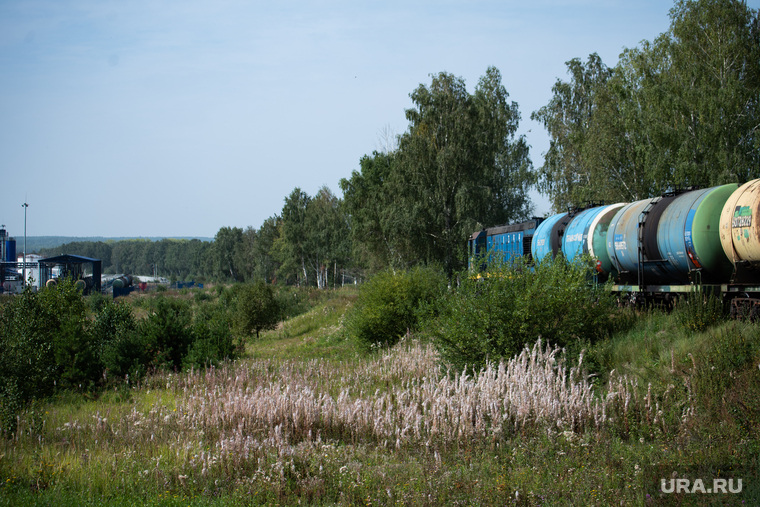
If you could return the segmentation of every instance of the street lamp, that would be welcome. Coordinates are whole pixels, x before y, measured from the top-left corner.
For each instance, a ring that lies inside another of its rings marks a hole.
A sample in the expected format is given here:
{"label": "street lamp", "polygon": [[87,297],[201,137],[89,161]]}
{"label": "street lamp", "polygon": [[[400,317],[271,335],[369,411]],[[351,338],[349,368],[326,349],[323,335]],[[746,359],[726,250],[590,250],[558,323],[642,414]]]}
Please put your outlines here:
{"label": "street lamp", "polygon": [[23,282],[24,288],[26,285],[26,260],[27,254],[26,254],[27,220],[27,209],[29,205],[25,202],[22,206],[24,209],[24,249],[22,267],[22,272]]}

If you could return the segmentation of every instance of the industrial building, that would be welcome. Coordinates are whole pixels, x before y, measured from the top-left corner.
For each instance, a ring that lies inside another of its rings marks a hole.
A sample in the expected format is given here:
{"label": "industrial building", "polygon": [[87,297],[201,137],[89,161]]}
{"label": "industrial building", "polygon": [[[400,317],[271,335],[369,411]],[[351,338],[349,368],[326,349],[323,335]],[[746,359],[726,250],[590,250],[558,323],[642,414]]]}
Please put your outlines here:
{"label": "industrial building", "polygon": [[17,255],[16,240],[8,234],[3,225],[0,229],[0,293],[20,293],[24,288],[24,275],[32,287],[37,288],[57,283],[57,279],[68,278],[74,280],[84,293],[101,291],[102,260],[96,259],[73,255],[63,255],[47,258],[43,258],[37,254]]}

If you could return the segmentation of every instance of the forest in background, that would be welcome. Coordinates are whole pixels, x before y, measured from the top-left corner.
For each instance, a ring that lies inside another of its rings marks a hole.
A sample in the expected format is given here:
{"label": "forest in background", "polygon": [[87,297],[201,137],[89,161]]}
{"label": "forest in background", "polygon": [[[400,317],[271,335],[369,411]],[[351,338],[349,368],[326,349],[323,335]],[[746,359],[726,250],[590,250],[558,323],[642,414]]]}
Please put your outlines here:
{"label": "forest in background", "polygon": [[[43,250],[48,251],[54,250],[62,245],[70,243],[89,242],[99,242],[112,243],[117,241],[132,240],[136,240],[159,241],[164,239],[179,240],[186,240],[197,239],[203,241],[213,241],[212,237],[173,237],[169,238],[159,237],[146,237],[142,238],[128,237],[107,237],[99,236],[83,237],[61,236],[27,236],[26,241],[27,249],[28,253],[38,253]],[[23,252],[24,236],[14,236],[17,242],[17,250],[20,256]]]}

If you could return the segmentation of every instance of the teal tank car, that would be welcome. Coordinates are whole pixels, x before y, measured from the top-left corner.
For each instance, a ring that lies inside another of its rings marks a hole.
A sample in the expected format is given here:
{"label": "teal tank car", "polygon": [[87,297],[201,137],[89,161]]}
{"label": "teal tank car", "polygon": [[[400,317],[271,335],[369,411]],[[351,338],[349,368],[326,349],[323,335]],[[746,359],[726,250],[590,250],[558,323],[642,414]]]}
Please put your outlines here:
{"label": "teal tank car", "polygon": [[570,214],[564,213],[551,216],[544,220],[536,229],[531,246],[531,251],[532,257],[535,261],[539,262],[549,255],[553,258],[561,250],[561,240],[565,229],[571,219]]}
{"label": "teal tank car", "polygon": [[608,254],[606,245],[607,235],[610,223],[614,217],[627,203],[617,203],[605,207],[593,220],[590,225],[588,236],[588,243],[589,253],[592,258],[596,259],[597,264],[596,269],[602,274],[614,277],[617,273]]}
{"label": "teal tank car", "polygon": [[562,239],[562,251],[566,259],[571,260],[583,255],[588,255],[596,260],[596,269],[601,275],[606,276],[611,272],[611,263],[605,247],[606,234],[608,226],[616,211],[623,207],[623,203],[612,205],[590,208],[574,216],[566,227]]}

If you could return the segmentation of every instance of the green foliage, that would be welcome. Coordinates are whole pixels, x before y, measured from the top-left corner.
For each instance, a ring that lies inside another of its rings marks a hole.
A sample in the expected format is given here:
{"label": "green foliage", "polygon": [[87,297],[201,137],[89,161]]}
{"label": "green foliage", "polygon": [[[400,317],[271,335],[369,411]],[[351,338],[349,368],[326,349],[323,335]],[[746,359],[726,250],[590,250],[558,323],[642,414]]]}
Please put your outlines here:
{"label": "green foliage", "polygon": [[49,248],[42,248],[40,254],[45,257],[63,254],[71,254],[100,259],[104,273],[152,273],[157,266],[161,274],[174,279],[199,279],[212,275],[212,242],[195,239],[170,239],[166,238],[154,241],[143,239],[125,239],[102,241],[76,241]]}
{"label": "green foliage", "polygon": [[243,240],[243,230],[236,227],[222,227],[216,234],[213,248],[214,264],[214,274],[223,280],[242,281],[242,275],[238,252]]}
{"label": "green foliage", "polygon": [[309,287],[307,288],[281,285],[277,286],[275,295],[280,312],[281,317],[283,320],[300,315],[308,311],[324,299],[328,299],[332,294]]}
{"label": "green foliage", "polygon": [[236,355],[230,324],[229,312],[222,302],[201,298],[193,308],[187,301],[163,295],[143,300],[149,315],[138,322],[129,303],[98,297],[83,297],[72,281],[64,281],[55,286],[35,292],[29,289],[19,296],[5,299],[0,310],[0,392],[0,434],[9,435],[15,431],[17,414],[31,402],[65,390],[92,392],[101,384],[124,378],[139,379],[149,371],[215,364]]}
{"label": "green foliage", "polygon": [[599,200],[601,196],[593,194],[599,189],[594,185],[595,179],[594,174],[595,166],[589,162],[585,147],[592,135],[592,116],[595,112],[595,101],[598,101],[612,72],[603,62],[596,53],[589,55],[585,65],[578,57],[566,62],[568,72],[572,77],[571,82],[564,82],[558,79],[552,88],[553,96],[548,104],[532,114],[532,118],[542,123],[549,133],[551,140],[543,165],[539,171],[538,189],[550,195],[555,209],[563,209],[570,205],[594,199]]}
{"label": "green foliage", "polygon": [[556,81],[550,103],[534,113],[533,118],[543,123],[550,136],[550,147],[540,172],[539,188],[549,193],[556,210],[563,209],[567,203],[578,204],[586,200],[628,201],[645,198],[670,188],[692,185],[707,186],[746,181],[757,177],[760,158],[756,133],[760,117],[760,35],[757,11],[736,0],[677,0],[670,12],[670,29],[653,40],[624,51],[617,66],[611,70],[603,65],[597,54],[590,55],[586,64],[575,58],[567,62],[570,81]]}
{"label": "green foliage", "polygon": [[[608,351],[604,368],[631,381],[609,386],[606,377],[596,384],[590,403],[609,403],[602,425],[581,432],[556,419],[518,430],[498,419],[485,421],[486,434],[456,437],[484,420],[477,407],[470,412],[454,401],[483,396],[492,386],[477,390],[455,388],[434,369],[435,354],[413,341],[378,355],[357,354],[354,341],[338,340],[334,334],[354,293],[314,291],[329,300],[286,325],[301,328],[290,340],[271,332],[247,347],[254,357],[214,372],[158,375],[139,387],[109,391],[94,399],[71,395],[34,404],[20,414],[17,437],[0,444],[0,505],[142,505],[357,504],[454,505],[458,504],[575,505],[646,505],[650,492],[648,470],[705,470],[699,477],[719,477],[717,468],[742,472],[745,488],[729,500],[757,506],[760,417],[755,401],[760,395],[760,328],[752,323],[726,322],[701,333],[685,333],[674,315],[659,311],[636,313],[636,333],[623,333],[597,343]],[[346,414],[338,418],[308,417],[310,398],[336,402],[347,395]],[[408,411],[418,411],[423,419],[437,413],[436,426],[424,424],[404,426]],[[426,386],[442,400],[415,406],[412,394]],[[242,389],[257,390],[270,387],[257,402],[252,391],[247,404],[229,404]],[[398,425],[398,439],[373,436],[385,424]],[[382,411],[382,416],[359,421],[371,406]],[[510,389],[531,398],[522,382],[510,382]],[[242,452],[208,452],[214,445],[246,450]],[[272,412],[282,410],[282,424],[270,424]],[[198,307],[193,308],[196,317],[211,318]],[[471,378],[459,376],[461,386],[471,385]],[[431,427],[444,431],[425,437]],[[491,428],[503,423],[501,434]]]}
{"label": "green foliage", "polygon": [[138,324],[138,332],[147,354],[147,366],[151,369],[179,369],[182,365],[182,360],[193,340],[191,325],[192,317],[188,303],[184,301],[164,296],[160,296],[154,299],[149,317]]}
{"label": "green foliage", "polygon": [[331,277],[334,281],[338,271],[346,266],[350,249],[348,218],[343,209],[342,201],[335,196],[327,187],[322,187],[313,198],[296,187],[286,199],[282,211],[279,236],[270,240],[274,259],[279,262],[278,275],[285,281],[303,286],[315,285],[321,289],[327,289]]}
{"label": "green foliage", "polygon": [[232,333],[230,329],[230,320],[226,308],[219,302],[209,302],[199,307],[194,314],[192,325],[193,340],[183,360],[183,364],[186,368],[190,366],[201,367],[218,364],[222,361],[237,358],[237,353]]}
{"label": "green foliage", "polygon": [[360,159],[360,171],[353,171],[350,179],[340,179],[340,186],[344,195],[346,212],[351,216],[351,236],[353,240],[354,254],[362,261],[363,265],[376,272],[387,267],[403,267],[409,258],[413,258],[412,252],[408,251],[409,244],[407,236],[403,233],[402,222],[395,218],[399,212],[391,176],[399,170],[395,167],[397,160],[396,154],[374,152],[372,156],[366,155]]}
{"label": "green foliage", "polygon": [[723,303],[720,297],[713,294],[709,294],[697,289],[682,300],[678,302],[675,310],[675,314],[679,323],[686,329],[692,332],[701,332],[725,320],[727,316]]}
{"label": "green foliage", "polygon": [[255,332],[258,339],[260,331],[274,328],[280,320],[280,308],[271,285],[260,280],[252,284],[240,285],[236,287],[235,298],[234,326],[237,333],[243,336],[248,336]]}
{"label": "green foliage", "polygon": [[368,260],[402,268],[422,262],[441,264],[448,275],[464,265],[464,244],[469,234],[484,224],[503,223],[529,216],[531,206],[527,191],[534,180],[526,140],[517,134],[520,116],[517,104],[508,100],[509,96],[501,81],[501,73],[491,66],[480,79],[473,93],[469,93],[462,78],[443,72],[433,75],[430,85],[422,84],[410,94],[414,107],[405,112],[410,127],[399,138],[399,149],[392,153],[376,153],[362,159],[361,173],[354,172],[349,180],[341,180],[347,207],[355,224],[352,229],[355,241],[368,241],[358,247]]}
{"label": "green foliage", "polygon": [[395,271],[387,270],[377,274],[361,286],[356,304],[347,317],[345,326],[349,333],[356,338],[363,347],[367,348],[392,346],[405,334],[419,330],[421,313],[433,302],[438,300],[445,290],[446,280],[441,272],[432,268],[418,267],[405,271]]}
{"label": "green foliage", "polygon": [[459,286],[447,294],[441,301],[438,316],[430,321],[425,329],[434,337],[437,348],[446,362],[460,370],[466,367],[477,371],[488,362],[511,357],[540,337],[553,345],[575,349],[585,342],[592,342],[608,334],[614,327],[615,300],[604,286],[597,286],[591,278],[592,268],[585,263],[569,263],[560,257],[531,266],[519,261],[509,265],[496,266],[479,277],[467,273],[461,274]]}
{"label": "green foliage", "polygon": [[7,300],[0,314],[0,414],[0,433],[14,432],[16,411],[32,400],[46,396],[61,388],[88,389],[98,377],[97,351],[90,334],[84,300],[72,281],[66,280],[53,287],[34,292],[28,287],[21,295]]}
{"label": "green foliage", "polygon": [[147,369],[148,358],[146,345],[137,332],[137,324],[130,306],[123,302],[108,301],[101,309],[96,316],[93,325],[93,336],[96,342],[100,344],[100,358],[106,377],[125,378],[128,374],[132,379],[137,379],[144,375]]}

